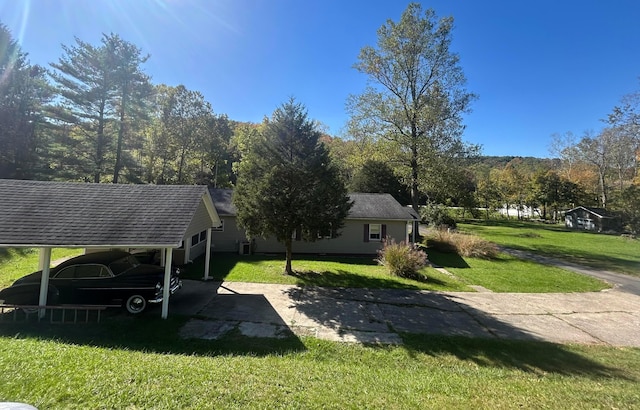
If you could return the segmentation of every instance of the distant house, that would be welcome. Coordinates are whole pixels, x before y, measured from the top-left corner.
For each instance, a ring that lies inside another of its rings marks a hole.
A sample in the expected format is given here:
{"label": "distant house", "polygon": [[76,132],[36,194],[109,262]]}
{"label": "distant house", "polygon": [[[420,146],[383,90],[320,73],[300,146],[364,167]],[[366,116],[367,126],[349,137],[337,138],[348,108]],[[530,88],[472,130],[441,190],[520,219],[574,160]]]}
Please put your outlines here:
{"label": "distant house", "polygon": [[[320,237],[314,242],[303,242],[297,234],[293,232],[293,253],[331,254],[375,254],[382,246],[382,242],[387,235],[398,241],[411,241],[409,235],[413,221],[419,220],[418,215],[410,208],[402,206],[390,194],[368,193],[352,193],[348,195],[354,204],[347,217],[338,237]],[[236,224],[236,210],[232,203],[232,189],[211,189],[210,193],[222,224],[219,228],[213,228],[212,233],[213,252],[266,253],[281,253],[285,251],[284,245],[271,238],[248,238],[244,230]]]}
{"label": "distant house", "polygon": [[567,228],[599,232],[612,231],[619,231],[621,228],[621,223],[619,217],[602,208],[585,207],[580,206],[565,212],[565,224]]}

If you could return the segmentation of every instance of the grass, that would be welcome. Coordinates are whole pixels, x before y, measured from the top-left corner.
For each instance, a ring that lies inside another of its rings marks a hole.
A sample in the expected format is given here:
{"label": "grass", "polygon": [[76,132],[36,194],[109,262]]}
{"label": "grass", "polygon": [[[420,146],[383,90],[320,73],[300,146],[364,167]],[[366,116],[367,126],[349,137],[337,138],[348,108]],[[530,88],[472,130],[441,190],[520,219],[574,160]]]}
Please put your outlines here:
{"label": "grass", "polygon": [[[470,289],[462,282],[428,267],[419,271],[427,278],[421,281],[391,276],[386,268],[377,264],[372,257],[343,257],[297,256],[292,263],[295,272],[293,276],[284,274],[284,256],[217,254],[211,258],[211,276],[217,280],[245,282],[288,284],[295,285],[364,288],[416,289],[439,291],[469,291]],[[199,279],[203,277],[204,258],[198,258],[181,276],[185,278]]]}
{"label": "grass", "polygon": [[484,408],[639,408],[640,398],[637,388],[640,379],[640,349],[596,346],[565,346],[539,342],[525,342],[414,335],[403,335],[404,346],[367,346],[336,343],[309,338],[284,340],[248,338],[232,334],[218,341],[180,340],[176,335],[186,318],[173,318],[165,321],[147,316],[136,318],[118,316],[107,318],[103,323],[78,326],[32,325],[0,325],[0,372],[6,376],[0,384],[0,396],[3,400],[25,402],[44,409],[75,409],[98,408],[112,409],[289,408]]}
{"label": "grass", "polygon": [[[39,253],[38,249],[30,248],[0,248],[0,289],[9,286],[17,279],[25,275],[38,270]],[[82,253],[82,249],[68,248],[54,248],[52,251],[51,260],[54,261],[58,259],[78,255]]]}
{"label": "grass", "polygon": [[474,233],[501,246],[528,251],[538,254],[567,260],[574,263],[602,270],[608,270],[640,277],[640,240],[625,238],[618,235],[610,235],[579,231],[570,231],[558,225],[549,225],[527,222],[505,221],[491,221],[487,222],[459,223],[457,227],[463,231]]}
{"label": "grass", "polygon": [[[360,288],[416,289],[438,291],[471,291],[470,285],[479,285],[496,292],[528,292],[535,293],[558,292],[583,292],[598,291],[609,288],[608,284],[600,280],[561,269],[515,258],[502,254],[494,260],[487,260],[476,258],[463,258],[457,255],[428,250],[428,258],[432,262],[447,269],[454,277],[439,272],[432,268],[423,268],[420,272],[428,278],[424,282],[390,275],[385,267],[377,265],[372,258],[301,257],[292,263],[297,274],[290,276],[282,274],[284,263],[282,257],[261,255],[241,256],[233,254],[218,254],[213,257],[211,263],[212,277],[217,280],[245,282]],[[199,279],[203,276],[203,262],[202,258],[187,268],[184,278]]]}
{"label": "grass", "polygon": [[490,260],[479,258],[462,258],[455,254],[429,251],[429,260],[445,268],[468,284],[479,285],[496,292],[548,293],[553,292],[588,292],[599,291],[611,287],[604,282],[597,279],[562,269],[523,260],[502,253]]}

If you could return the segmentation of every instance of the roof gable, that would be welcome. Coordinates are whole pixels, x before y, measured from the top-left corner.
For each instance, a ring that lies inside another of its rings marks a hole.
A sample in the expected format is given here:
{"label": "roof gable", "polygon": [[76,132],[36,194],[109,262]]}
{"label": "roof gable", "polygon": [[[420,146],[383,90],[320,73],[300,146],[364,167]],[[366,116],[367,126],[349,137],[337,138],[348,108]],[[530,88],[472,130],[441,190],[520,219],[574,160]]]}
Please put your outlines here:
{"label": "roof gable", "polygon": [[[0,180],[0,246],[30,246],[59,247],[86,246],[155,246],[178,247],[195,213],[203,201],[210,201],[206,186],[177,186],[109,184],[5,180]],[[216,223],[217,216],[212,209],[210,226]]]}
{"label": "roof gable", "polygon": [[588,212],[601,218],[614,218],[618,217],[614,214],[603,208],[589,207],[582,206],[578,206],[578,207],[572,209],[568,211],[565,212],[567,213],[571,213],[578,210],[583,210]]}

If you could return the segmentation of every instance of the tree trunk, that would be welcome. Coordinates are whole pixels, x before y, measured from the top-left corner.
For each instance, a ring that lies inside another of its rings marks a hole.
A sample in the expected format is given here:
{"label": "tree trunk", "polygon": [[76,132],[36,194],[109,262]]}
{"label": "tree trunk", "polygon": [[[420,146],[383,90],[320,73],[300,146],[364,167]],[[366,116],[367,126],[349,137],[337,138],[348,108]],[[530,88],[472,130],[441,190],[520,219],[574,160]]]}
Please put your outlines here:
{"label": "tree trunk", "polygon": [[100,109],[98,120],[98,127],[96,141],[96,155],[95,162],[96,168],[94,171],[94,183],[99,183],[101,176],[101,171],[104,153],[103,150],[103,146],[105,139],[104,132],[105,124],[104,113],[105,107],[105,103],[103,99]]}
{"label": "tree trunk", "polygon": [[286,252],[286,257],[285,274],[289,275],[293,275],[292,264],[291,266],[292,256],[292,241],[293,240],[289,239],[285,242]]}
{"label": "tree trunk", "polygon": [[419,214],[419,206],[418,199],[419,201],[418,178],[418,156],[417,149],[414,145],[412,148],[412,155],[410,164],[411,166],[411,194],[412,206],[415,211]]}
{"label": "tree trunk", "polygon": [[607,197],[605,179],[605,174],[604,176],[605,171],[599,170],[599,183],[601,191],[601,200],[602,208],[606,208],[607,202]]}
{"label": "tree trunk", "polygon": [[125,128],[125,111],[127,92],[127,85],[123,86],[121,99],[120,112],[119,127],[117,140],[116,155],[113,178],[113,183],[116,184],[118,183],[119,173],[122,166],[121,162],[122,150]]}

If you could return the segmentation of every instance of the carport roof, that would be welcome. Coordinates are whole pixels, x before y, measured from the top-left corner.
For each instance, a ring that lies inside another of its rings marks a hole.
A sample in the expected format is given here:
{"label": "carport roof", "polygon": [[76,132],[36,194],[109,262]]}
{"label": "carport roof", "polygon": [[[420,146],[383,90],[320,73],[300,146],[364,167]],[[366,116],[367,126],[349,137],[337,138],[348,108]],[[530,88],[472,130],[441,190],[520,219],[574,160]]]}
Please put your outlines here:
{"label": "carport roof", "polygon": [[0,247],[178,247],[182,240],[200,204],[204,201],[212,223],[217,223],[217,215],[206,186],[175,186],[54,182],[14,180],[0,180]]}

